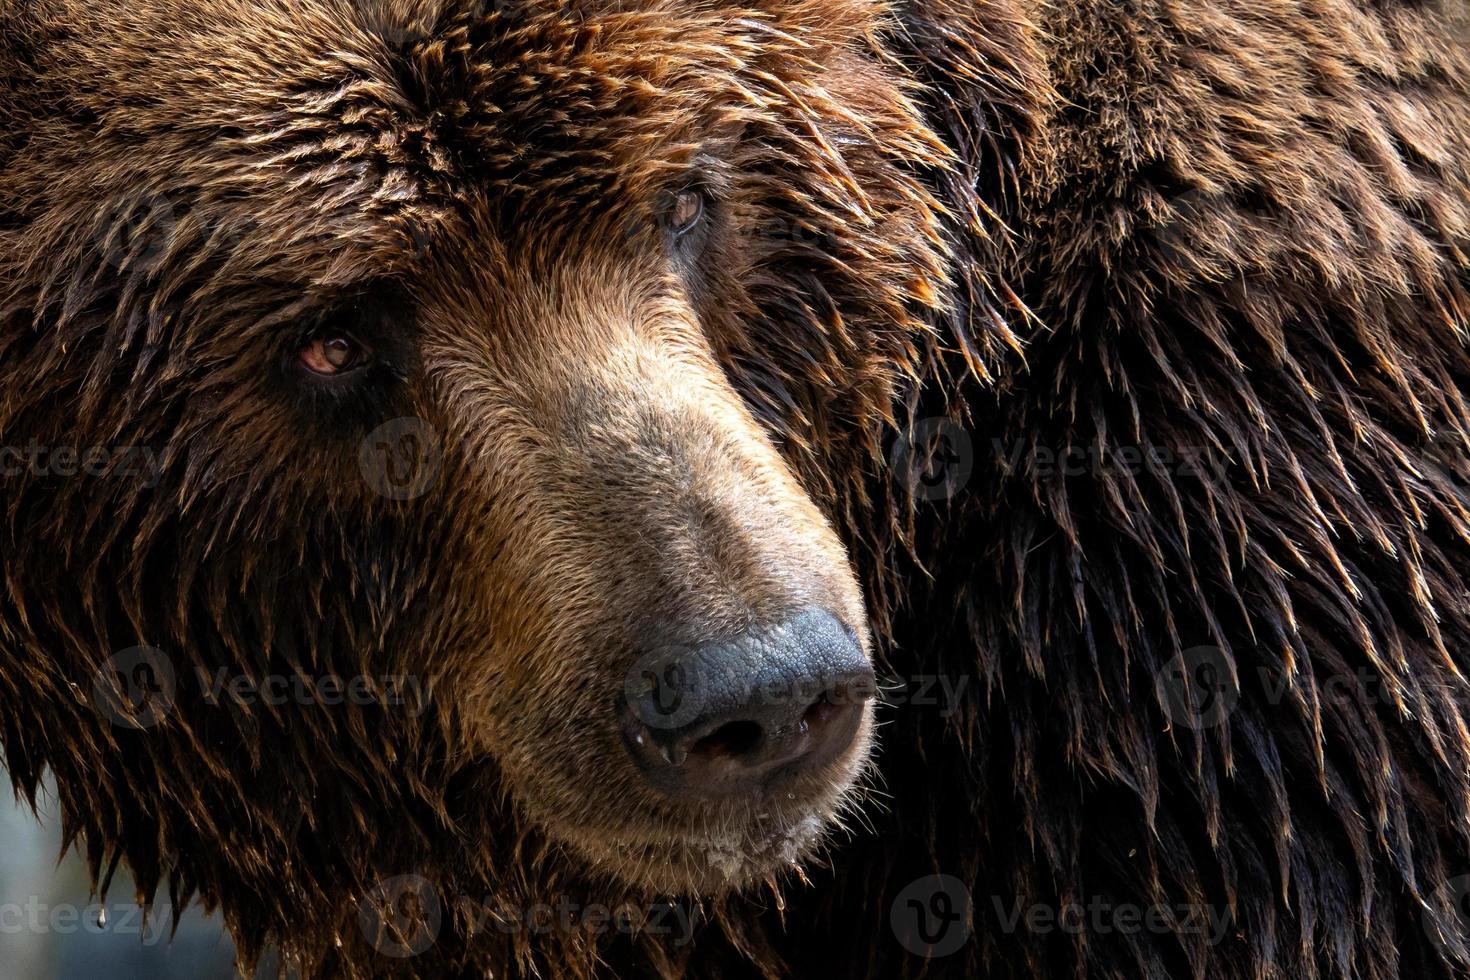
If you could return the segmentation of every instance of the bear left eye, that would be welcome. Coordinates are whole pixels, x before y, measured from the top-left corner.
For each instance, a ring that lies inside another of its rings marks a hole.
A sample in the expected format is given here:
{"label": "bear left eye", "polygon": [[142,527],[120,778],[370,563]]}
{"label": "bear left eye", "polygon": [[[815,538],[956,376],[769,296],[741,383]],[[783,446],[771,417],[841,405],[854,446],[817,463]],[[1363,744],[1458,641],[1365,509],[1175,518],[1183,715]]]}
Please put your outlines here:
{"label": "bear left eye", "polygon": [[303,367],[315,374],[325,376],[340,375],[356,369],[366,362],[368,355],[366,348],[352,337],[340,334],[330,334],[311,339],[299,350],[299,360]]}
{"label": "bear left eye", "polygon": [[677,240],[684,237],[696,228],[704,217],[706,203],[704,191],[697,189],[687,189],[676,196],[665,217],[666,226],[671,235]]}

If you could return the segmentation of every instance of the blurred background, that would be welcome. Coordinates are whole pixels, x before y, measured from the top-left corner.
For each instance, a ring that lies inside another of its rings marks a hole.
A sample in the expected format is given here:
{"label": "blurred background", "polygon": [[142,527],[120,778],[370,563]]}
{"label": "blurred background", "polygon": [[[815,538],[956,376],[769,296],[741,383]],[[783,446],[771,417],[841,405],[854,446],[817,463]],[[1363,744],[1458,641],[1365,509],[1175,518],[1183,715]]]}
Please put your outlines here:
{"label": "blurred background", "polygon": [[[158,896],[154,919],[144,928],[140,909],[133,901],[133,883],[121,866],[114,878],[104,907],[90,893],[85,861],[73,850],[57,865],[62,839],[53,793],[38,801],[40,820],[9,792],[0,792],[0,980],[228,980],[235,977],[232,944],[218,916],[206,917],[197,906],[187,910],[171,943],[168,937],[170,917],[165,895]],[[0,787],[9,788],[9,781],[0,769]],[[99,924],[98,908],[105,908],[105,921]]]}

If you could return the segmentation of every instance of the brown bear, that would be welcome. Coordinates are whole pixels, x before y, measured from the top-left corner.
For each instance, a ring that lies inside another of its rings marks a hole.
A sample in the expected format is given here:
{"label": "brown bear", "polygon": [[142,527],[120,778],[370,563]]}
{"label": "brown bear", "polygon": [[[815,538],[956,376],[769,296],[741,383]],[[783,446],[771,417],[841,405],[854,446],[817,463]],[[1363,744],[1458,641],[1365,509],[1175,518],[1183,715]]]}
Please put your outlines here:
{"label": "brown bear", "polygon": [[1434,978],[1470,975],[1470,321],[1470,23],[1465,0],[34,0],[0,0],[0,417],[5,511],[0,623],[0,738],[11,780],[26,798],[53,772],[69,839],[82,845],[101,891],[125,861],[141,895],[221,909],[246,970],[263,959],[308,976]]}

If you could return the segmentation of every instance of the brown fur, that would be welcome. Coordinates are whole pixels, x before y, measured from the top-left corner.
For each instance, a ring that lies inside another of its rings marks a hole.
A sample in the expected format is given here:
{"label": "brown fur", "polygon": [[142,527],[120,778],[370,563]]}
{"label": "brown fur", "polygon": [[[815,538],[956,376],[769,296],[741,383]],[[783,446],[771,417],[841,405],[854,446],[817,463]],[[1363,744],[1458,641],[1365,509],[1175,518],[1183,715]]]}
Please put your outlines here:
{"label": "brown fur", "polygon": [[[1470,943],[1441,886],[1470,870],[1470,744],[1464,671],[1470,628],[1470,361],[1470,65],[1465,4],[917,0],[888,10],[865,0],[728,3],[92,2],[0,3],[0,442],[157,447],[161,479],[8,481],[0,621],[0,732],[11,777],[26,795],[53,769],[67,822],[102,879],[124,858],[143,889],[220,905],[248,965],[271,943],[309,973],[760,974],[1377,978],[1466,976]],[[634,779],[603,718],[642,636],[671,622],[716,637],[769,619],[801,600],[871,623],[887,665],[906,679],[939,672],[975,683],[961,713],[890,709],[870,798],[851,786],[862,757],[810,779],[779,825],[864,804],[849,840],[759,838],[739,814],[671,808]],[[400,961],[373,952],[357,927],[358,902],[381,877],[407,873],[511,909],[563,895],[615,905],[661,892],[705,894],[696,942],[475,931],[457,904],[431,950]],[[411,673],[437,679],[431,709],[205,706],[187,685],[193,665],[245,673]],[[352,302],[406,311],[379,339],[398,370],[364,398],[301,391],[279,368],[303,322]],[[992,895],[1023,904],[1085,901],[1229,908],[1234,929],[1216,946],[1188,934],[1032,934],[997,922]],[[171,651],[184,678],[176,710],[153,730],[110,725],[83,696],[108,653],[140,642]],[[897,946],[885,917],[905,884],[935,870],[959,876],[975,895],[975,936],[960,954],[926,963]],[[385,501],[357,473],[357,445],[377,421],[418,415],[443,436],[443,472],[420,499]],[[978,455],[970,483],[944,505],[915,501],[891,443],[933,414],[967,424]],[[1155,681],[1182,649],[1217,646],[1239,689],[1240,707],[1215,727],[1172,726]],[[1135,446],[1208,451],[1218,472],[1038,469],[1037,450],[1088,446],[1106,459]],[[650,215],[693,173],[716,203],[696,269],[667,254]],[[810,852],[811,888],[748,886]],[[710,871],[708,845],[734,841],[752,857],[731,875]],[[1362,669],[1383,696],[1344,701],[1327,682]]]}

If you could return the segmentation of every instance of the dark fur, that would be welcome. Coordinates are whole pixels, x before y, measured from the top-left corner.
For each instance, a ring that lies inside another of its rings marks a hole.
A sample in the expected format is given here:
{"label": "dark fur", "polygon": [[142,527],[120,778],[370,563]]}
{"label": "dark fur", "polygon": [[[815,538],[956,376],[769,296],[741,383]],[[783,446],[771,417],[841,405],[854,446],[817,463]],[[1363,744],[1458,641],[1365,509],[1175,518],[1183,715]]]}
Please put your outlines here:
{"label": "dark fur", "polygon": [[[393,968],[436,975],[472,964],[558,975],[594,972],[597,954],[624,972],[717,975],[1439,978],[1470,975],[1470,939],[1443,886],[1470,869],[1470,405],[1470,257],[1470,31],[1464,3],[1137,3],[923,0],[880,26],[859,3],[785,3],[781,26],[916,80],[924,116],[956,158],[946,165],[902,106],[870,104],[866,90],[784,93],[753,124],[792,156],[751,162],[786,217],[815,182],[854,203],[829,155],[802,156],[787,100],[805,100],[830,133],[850,132],[824,94],[856,104],[888,151],[851,150],[871,194],[935,193],[948,210],[922,220],[882,199],[850,213],[807,199],[817,235],[762,257],[764,268],[713,313],[721,361],[850,546],[891,669],[971,677],[971,695],[953,718],[915,706],[888,711],[879,755],[883,795],[807,887],[706,903],[711,923],[689,949],[664,943],[446,936],[424,957],[392,963],[361,947],[352,901],[380,875],[425,869],[449,892],[500,895],[513,904],[564,892],[615,897],[522,822],[488,762],[458,752],[466,722],[441,698],[432,724],[403,729],[361,712],[202,714],[169,742],[102,726],[72,692],[106,651],[164,633],[205,663],[314,668],[431,630],[442,648],[463,624],[407,611],[435,593],[435,568],[403,558],[454,550],[458,530],[402,510],[322,509],[302,528],[299,501],[322,499],[302,471],[258,465],[293,448],[231,394],[238,363],[192,363],[173,318],[219,323],[267,271],[330,286],[334,270],[299,239],[283,250],[252,232],[162,276],[129,279],[98,264],[95,204],[170,178],[169,155],[131,153],[231,101],[181,121],[150,93],[190,60],[149,16],[60,17],[50,4],[4,6],[0,152],[0,428],[7,441],[142,442],[232,418],[168,459],[162,493],[145,501],[85,500],[75,486],[31,486],[6,498],[0,729],[12,778],[30,795],[47,765],[57,772],[63,813],[100,873],[123,856],[148,895],[161,884],[221,905],[247,962],[272,941],[326,975]],[[1078,901],[1231,908],[1234,927],[1217,947],[1194,935],[1006,932],[991,897],[1008,906]],[[895,943],[886,917],[898,890],[933,870],[960,876],[975,897],[975,936],[962,953],[925,963]],[[977,454],[974,477],[948,504],[915,503],[885,464],[894,434],[941,413],[966,422]],[[1197,730],[1169,722],[1155,680],[1178,653],[1216,645],[1239,680],[1241,703],[1224,724]],[[477,75],[463,38],[488,27],[449,11],[409,55],[423,102],[453,101]],[[1206,451],[1219,471],[1103,466],[1067,476],[1029,465],[1035,449]],[[396,270],[406,229],[438,204],[383,212],[358,261]],[[787,82],[802,81],[801,53],[776,34],[755,35]],[[420,176],[442,157],[407,141],[383,164]],[[1361,701],[1327,684],[1365,668],[1386,696]],[[74,57],[73,31],[103,37],[109,61]],[[201,32],[264,38],[263,27],[223,18]],[[567,180],[569,214],[602,184]],[[216,189],[226,200],[237,163],[223,158]],[[223,92],[257,71],[244,56]]]}

